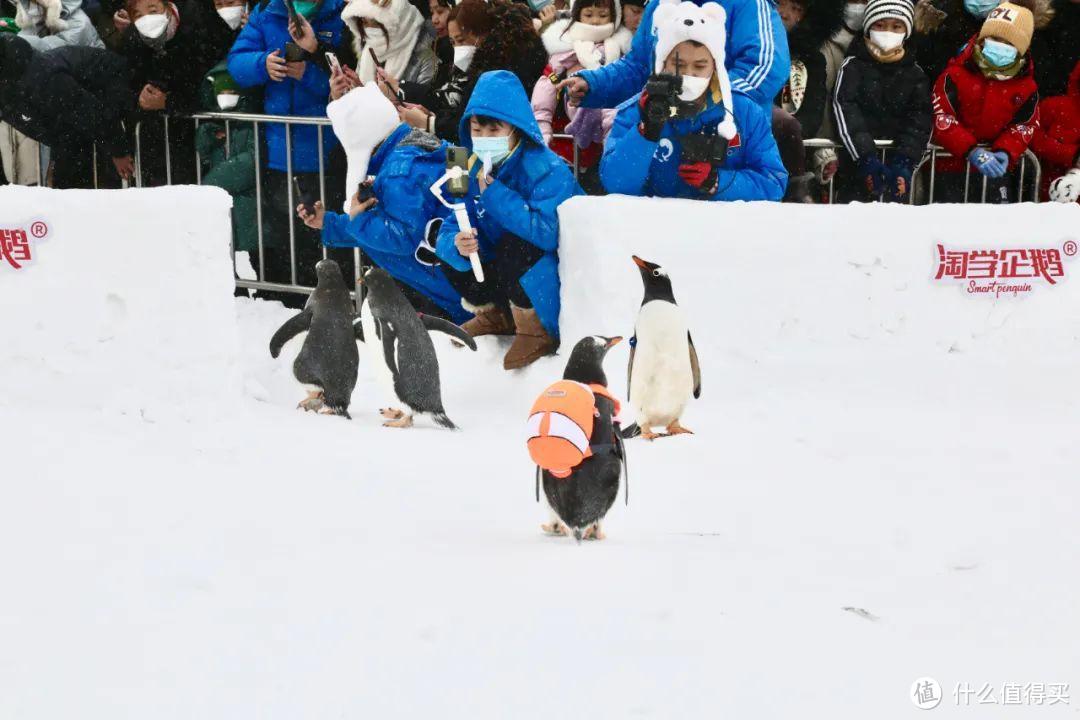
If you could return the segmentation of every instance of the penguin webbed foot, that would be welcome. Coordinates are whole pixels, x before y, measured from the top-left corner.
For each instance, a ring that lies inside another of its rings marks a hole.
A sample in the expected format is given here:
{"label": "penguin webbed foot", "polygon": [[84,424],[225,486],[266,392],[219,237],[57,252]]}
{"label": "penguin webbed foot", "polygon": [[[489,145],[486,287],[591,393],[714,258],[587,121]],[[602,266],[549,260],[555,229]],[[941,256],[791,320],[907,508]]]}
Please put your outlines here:
{"label": "penguin webbed foot", "polygon": [[606,535],[601,528],[599,522],[597,522],[587,527],[582,536],[584,540],[596,540],[598,541],[606,539]]}
{"label": "penguin webbed foot", "polygon": [[404,417],[404,412],[395,408],[382,408],[378,411],[382,417],[388,420],[399,420]]}
{"label": "penguin webbed foot", "polygon": [[682,434],[694,434],[692,430],[682,427],[679,421],[677,420],[667,426],[665,436],[672,436]]}
{"label": "penguin webbed foot", "polygon": [[[388,409],[381,412],[387,421],[383,423],[383,427],[396,428],[403,429],[413,427],[413,416],[406,414],[399,410],[393,409]],[[396,417],[393,416],[396,412]]]}
{"label": "penguin webbed foot", "polygon": [[543,532],[548,535],[553,536],[565,536],[569,533],[567,527],[561,522],[556,521],[549,523],[543,523],[541,526]]}
{"label": "penguin webbed foot", "polygon": [[329,405],[324,405],[317,410],[318,415],[341,416],[347,419],[351,420],[351,417],[345,407],[341,407]]}
{"label": "penguin webbed foot", "polygon": [[320,390],[308,391],[308,396],[297,405],[297,409],[302,409],[308,412],[315,411],[321,411],[324,406],[324,393]]}

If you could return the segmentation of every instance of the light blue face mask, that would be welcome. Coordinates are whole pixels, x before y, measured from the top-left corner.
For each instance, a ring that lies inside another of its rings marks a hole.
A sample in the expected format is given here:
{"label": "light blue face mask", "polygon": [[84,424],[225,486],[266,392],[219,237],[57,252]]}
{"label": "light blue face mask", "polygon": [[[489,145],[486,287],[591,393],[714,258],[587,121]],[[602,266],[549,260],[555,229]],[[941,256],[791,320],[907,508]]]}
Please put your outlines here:
{"label": "light blue face mask", "polygon": [[306,18],[312,17],[311,16],[318,6],[319,3],[305,0],[298,0],[293,3],[296,12]]}
{"label": "light blue face mask", "polygon": [[964,7],[969,14],[981,19],[985,19],[989,12],[1000,4],[1001,0],[963,0]]}
{"label": "light blue face mask", "polygon": [[477,137],[473,138],[473,152],[482,160],[488,162],[493,166],[497,165],[503,161],[510,153],[510,136],[496,136],[494,137]]}
{"label": "light blue face mask", "polygon": [[1017,49],[1010,44],[997,41],[990,38],[985,38],[982,48],[982,54],[985,59],[995,67],[1000,68],[1004,68],[1011,65],[1016,61],[1018,54]]}

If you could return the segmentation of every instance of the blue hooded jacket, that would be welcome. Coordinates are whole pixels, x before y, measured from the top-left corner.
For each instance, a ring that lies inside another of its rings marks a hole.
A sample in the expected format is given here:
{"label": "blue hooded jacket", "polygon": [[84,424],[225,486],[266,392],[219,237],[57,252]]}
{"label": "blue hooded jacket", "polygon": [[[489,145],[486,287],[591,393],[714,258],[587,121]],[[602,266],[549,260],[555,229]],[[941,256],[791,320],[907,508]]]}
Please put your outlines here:
{"label": "blue hooded jacket", "polygon": [[[266,58],[276,49],[284,57],[286,43],[292,41],[288,31],[288,15],[283,0],[270,0],[269,4],[252,12],[246,25],[241,31],[227,57],[228,72],[240,87],[264,86],[264,113],[275,115],[314,117],[325,117],[329,94],[329,75],[314,62],[307,62],[305,74],[299,81],[287,78],[277,82],[270,80],[266,68]],[[318,127],[309,126],[293,126],[291,141],[293,172],[317,172],[319,168],[318,144]],[[339,44],[343,25],[341,18],[344,0],[323,0],[316,14],[308,20],[320,44],[335,47]],[[286,146],[286,127],[281,124],[267,124],[265,130],[268,152],[268,167],[283,172],[287,171]],[[337,141],[329,126],[322,129],[324,158]]]}
{"label": "blue hooded jacket", "polygon": [[[559,286],[557,255],[559,235],[558,207],[564,200],[583,193],[568,165],[545,145],[528,97],[520,81],[513,73],[501,70],[484,73],[477,82],[463,115],[460,128],[460,139],[468,149],[472,149],[470,118],[476,115],[488,116],[512,124],[520,132],[520,141],[513,151],[493,172],[494,180],[481,196],[477,176],[482,169],[482,162],[472,162],[470,188],[466,201],[470,221],[478,232],[481,259],[486,262],[498,252],[503,237],[510,233],[545,251],[544,255],[521,279],[521,286],[531,301],[545,330],[554,338],[558,338]],[[470,271],[470,261],[456,250],[454,240],[460,228],[452,212],[443,225],[437,244],[437,256],[460,272]]]}
{"label": "blue hooded jacket", "polygon": [[766,116],[759,106],[738,91],[733,91],[733,113],[738,133],[729,146],[724,164],[718,171],[717,193],[709,196],[684,182],[678,172],[682,151],[680,137],[693,133],[715,134],[715,127],[724,119],[724,109],[715,90],[704,110],[693,117],[668,121],[658,142],[650,142],[637,130],[641,120],[638,95],[621,106],[606,144],[600,167],[601,179],[608,192],[637,196],[650,196],[728,201],[739,200],[781,200],[786,188],[787,175],[771,130],[771,116]]}
{"label": "blue hooded jacket", "polygon": [[328,247],[359,247],[379,266],[401,282],[424,294],[446,311],[457,324],[472,317],[461,305],[461,297],[438,268],[425,266],[416,260],[415,251],[423,238],[428,221],[443,214],[446,210],[429,189],[445,172],[447,143],[402,124],[380,145],[368,164],[368,174],[375,176],[373,192],[378,201],[375,206],[352,219],[346,214],[326,212],[321,241]]}
{"label": "blue hooded jacket", "polygon": [[[726,66],[734,90],[742,91],[763,108],[770,111],[774,99],[788,80],[791,71],[787,37],[774,0],[718,0],[726,12]],[[660,0],[653,0],[647,3],[629,52],[617,62],[577,74],[589,83],[589,91],[581,104],[586,107],[611,108],[618,106],[632,96],[642,91],[655,65],[656,36],[653,30],[653,17]],[[699,6],[710,0],[691,0]]]}

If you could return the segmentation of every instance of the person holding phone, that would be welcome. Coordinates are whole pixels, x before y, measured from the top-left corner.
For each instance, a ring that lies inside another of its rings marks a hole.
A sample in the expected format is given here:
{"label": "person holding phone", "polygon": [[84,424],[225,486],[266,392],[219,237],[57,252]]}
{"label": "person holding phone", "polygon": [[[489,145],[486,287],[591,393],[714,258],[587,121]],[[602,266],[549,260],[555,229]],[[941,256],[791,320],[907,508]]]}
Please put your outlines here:
{"label": "person holding phone", "polygon": [[352,0],[345,8],[342,18],[352,32],[357,61],[357,74],[363,84],[379,82],[396,95],[399,83],[405,82],[429,85],[434,81],[437,63],[434,49],[436,32],[433,24],[424,18],[418,9],[407,0]]}
{"label": "person holding phone", "polygon": [[[343,26],[341,15],[343,0],[270,0],[253,10],[228,55],[227,70],[240,88],[262,87],[266,114],[324,118],[330,90],[330,75],[324,53],[333,50],[339,43]],[[291,133],[292,171],[304,192],[318,198],[320,157],[328,175],[325,182],[329,201],[333,193],[340,193],[341,181],[333,177],[328,153],[337,142],[333,132],[323,129],[321,148],[317,126],[297,125],[288,130],[284,124],[265,124],[266,162],[262,191],[267,277],[259,279],[286,283],[291,281],[288,223],[293,222],[293,211],[288,202],[290,183],[286,153],[286,131]],[[314,264],[321,255],[317,237],[300,223],[295,223],[299,283],[315,285]]]}

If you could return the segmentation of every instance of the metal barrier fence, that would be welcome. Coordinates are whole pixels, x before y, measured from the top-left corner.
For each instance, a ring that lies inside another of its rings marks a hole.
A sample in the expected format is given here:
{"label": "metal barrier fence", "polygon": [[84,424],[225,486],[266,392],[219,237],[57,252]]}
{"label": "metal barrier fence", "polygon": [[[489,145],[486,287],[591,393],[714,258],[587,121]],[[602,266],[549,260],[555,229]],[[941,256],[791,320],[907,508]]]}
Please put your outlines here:
{"label": "metal barrier fence", "polygon": [[[232,128],[238,123],[251,125],[254,138],[255,203],[258,259],[251,259],[257,280],[237,278],[236,287],[267,291],[309,294],[314,290],[313,286],[300,284],[297,262],[297,248],[294,185],[292,130],[294,126],[313,126],[317,127],[319,200],[327,207],[325,154],[322,150],[325,130],[331,124],[329,118],[284,116],[231,112],[204,112],[172,120],[194,122],[195,133],[203,122],[224,123],[225,158],[231,157]],[[271,124],[285,125],[286,177],[286,204],[288,221],[289,282],[267,281],[266,276],[266,250],[264,242],[263,145],[260,130]],[[937,182],[937,159],[953,157],[940,147],[931,145],[913,171],[909,204],[933,204]],[[1038,203],[1041,180],[1041,165],[1031,150],[1025,152],[1018,169],[1016,202],[1023,202],[1027,165],[1031,164],[1031,200]],[[165,182],[172,185],[173,173],[170,141],[170,117],[163,116]],[[142,127],[135,125],[135,187],[143,187]],[[840,143],[824,139],[810,139],[803,142],[808,152],[827,147],[839,153],[847,152]],[[353,256],[355,280],[362,275],[363,257],[359,249],[354,249]],[[964,197],[966,203],[971,183],[971,165],[964,161]],[[573,143],[572,168],[576,178],[582,173],[577,145]],[[202,184],[202,160],[196,146],[194,159],[196,182]],[[875,143],[884,162],[893,146],[892,141],[879,141]],[[835,174],[828,182],[828,202],[833,203],[836,197]],[[979,203],[987,201],[988,179],[983,175]],[[99,187],[97,147],[93,159],[95,189]],[[927,166],[928,192],[922,193],[920,177]],[[45,170],[39,155],[39,176],[45,185]],[[555,134],[554,139],[573,139],[568,135]],[[232,239],[230,243],[235,265],[236,253]],[[322,247],[322,257],[327,258],[327,249]]]}

